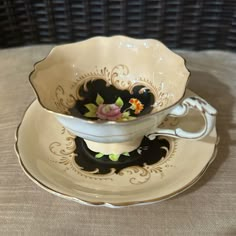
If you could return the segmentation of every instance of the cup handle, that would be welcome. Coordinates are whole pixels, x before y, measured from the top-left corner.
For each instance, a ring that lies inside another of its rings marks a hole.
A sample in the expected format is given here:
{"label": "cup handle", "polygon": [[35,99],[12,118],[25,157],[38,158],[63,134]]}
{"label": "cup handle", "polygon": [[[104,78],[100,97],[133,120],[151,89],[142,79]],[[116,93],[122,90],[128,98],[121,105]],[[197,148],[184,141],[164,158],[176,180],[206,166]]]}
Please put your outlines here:
{"label": "cup handle", "polygon": [[203,99],[199,97],[195,96],[191,96],[193,97],[188,97],[184,99],[181,103],[174,107],[168,115],[176,117],[186,116],[189,111],[189,109],[194,109],[199,111],[202,115],[205,121],[205,126],[202,130],[195,132],[187,132],[180,128],[172,129],[168,129],[158,128],[152,132],[147,135],[146,135],[150,140],[154,140],[157,136],[161,135],[165,136],[169,136],[177,138],[189,139],[193,139],[195,140],[200,139],[208,135],[214,127],[215,126],[217,110],[214,108]]}

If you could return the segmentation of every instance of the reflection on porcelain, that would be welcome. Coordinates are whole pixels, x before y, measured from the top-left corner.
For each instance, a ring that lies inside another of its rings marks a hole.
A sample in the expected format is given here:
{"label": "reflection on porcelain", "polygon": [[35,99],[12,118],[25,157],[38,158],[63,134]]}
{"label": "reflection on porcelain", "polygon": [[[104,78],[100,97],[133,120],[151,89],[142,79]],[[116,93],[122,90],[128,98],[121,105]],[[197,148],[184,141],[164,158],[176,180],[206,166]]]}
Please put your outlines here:
{"label": "reflection on porcelain", "polygon": [[[114,150],[113,154],[119,155],[136,149],[145,135],[153,140],[157,135],[164,135],[178,138],[199,139],[209,134],[215,124],[216,110],[200,97],[191,97],[182,100],[184,95],[189,75],[183,59],[171,51],[159,41],[151,39],[140,40],[122,36],[114,36],[112,37],[95,37],[82,42],[64,45],[55,47],[45,59],[35,65],[35,69],[30,76],[30,80],[40,103],[46,110],[53,113],[61,124],[67,128],[71,133],[84,139],[91,150],[104,154],[108,150]],[[183,116],[187,114],[190,108],[197,109],[203,116],[205,120],[205,125],[203,129],[194,133],[183,130],[179,128],[173,129],[164,129],[159,127],[167,115],[176,116]]]}
{"label": "reflection on porcelain", "polygon": [[[193,141],[159,136],[152,140],[144,138],[139,148],[129,153],[129,156],[123,154],[118,162],[102,161],[95,156],[99,153],[95,153],[87,148],[82,138],[77,137],[64,128],[55,118],[53,114],[46,112],[36,100],[27,110],[16,134],[16,142],[15,146],[21,166],[27,175],[37,184],[44,189],[58,196],[87,205],[96,206],[118,207],[130,205],[139,205],[162,201],[178,194],[182,192],[194,184],[203,174],[207,168],[214,159],[216,152],[217,136],[215,128],[203,139],[199,141]],[[161,126],[166,129],[170,128],[183,127],[190,132],[194,132],[204,126],[204,121],[200,113],[193,110],[191,110],[188,117],[168,118],[163,122]],[[190,97],[196,96],[188,90],[185,96]],[[109,155],[105,155],[105,159],[109,159]]]}

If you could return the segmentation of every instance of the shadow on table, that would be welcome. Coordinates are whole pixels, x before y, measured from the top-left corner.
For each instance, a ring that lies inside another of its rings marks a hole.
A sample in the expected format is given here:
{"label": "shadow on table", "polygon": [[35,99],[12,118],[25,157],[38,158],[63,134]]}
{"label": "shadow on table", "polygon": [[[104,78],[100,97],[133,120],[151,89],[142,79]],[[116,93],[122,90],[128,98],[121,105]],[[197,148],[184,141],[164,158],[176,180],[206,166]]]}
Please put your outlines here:
{"label": "shadow on table", "polygon": [[222,163],[226,161],[229,156],[229,147],[236,144],[236,140],[232,140],[230,136],[229,131],[233,129],[236,129],[236,125],[232,123],[233,110],[234,104],[234,96],[230,94],[230,90],[228,86],[219,81],[219,79],[213,75],[202,71],[191,71],[191,75],[190,82],[188,86],[191,90],[195,92],[200,96],[207,100],[210,104],[216,108],[218,112],[217,116],[216,125],[218,136],[220,137],[220,141],[218,145],[218,150],[217,155],[215,159],[201,179],[197,183],[183,194],[187,194],[195,191],[202,186],[212,178],[217,172]]}

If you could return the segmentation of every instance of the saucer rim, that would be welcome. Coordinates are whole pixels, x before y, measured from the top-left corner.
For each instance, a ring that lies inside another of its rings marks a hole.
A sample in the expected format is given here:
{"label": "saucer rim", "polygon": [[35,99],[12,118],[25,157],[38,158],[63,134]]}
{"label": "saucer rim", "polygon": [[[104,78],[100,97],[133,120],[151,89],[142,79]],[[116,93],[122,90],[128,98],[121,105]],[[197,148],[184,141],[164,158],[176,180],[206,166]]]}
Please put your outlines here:
{"label": "saucer rim", "polygon": [[[156,203],[169,199],[183,192],[188,189],[196,183],[204,174],[208,168],[215,159],[217,152],[218,148],[217,147],[220,140],[220,138],[217,131],[216,126],[214,128],[216,132],[216,142],[215,142],[213,151],[211,157],[199,174],[187,184],[179,189],[173,192],[161,197],[146,200],[140,201],[134,201],[122,202],[112,203],[100,201],[98,202],[93,201],[89,201],[70,195],[60,192],[49,187],[43,183],[31,174],[29,170],[26,168],[24,164],[21,156],[19,150],[18,144],[19,130],[24,120],[26,114],[28,110],[37,100],[38,99],[34,99],[27,107],[23,114],[21,121],[17,127],[15,134],[15,142],[14,147],[16,155],[17,155],[18,161],[23,171],[28,177],[32,181],[38,186],[43,189],[52,194],[68,200],[70,200],[84,205],[93,206],[103,206],[113,208],[118,208],[130,206],[144,205]],[[188,90],[192,92],[192,90],[188,89]]]}
{"label": "saucer rim", "polygon": [[[19,153],[19,150],[17,144],[17,139],[15,144],[14,146],[16,154],[18,158],[18,161],[25,175],[39,187],[56,196],[75,202],[85,205],[90,206],[99,206],[113,208],[119,208],[131,206],[135,206],[146,205],[150,204],[157,203],[167,200],[176,196],[182,193],[193,186],[194,184],[198,182],[215,159],[216,158],[218,149],[217,146],[220,140],[219,136],[217,134],[216,138],[217,140],[214,147],[213,153],[210,160],[206,163],[205,167],[202,170],[199,175],[198,175],[190,182],[178,190],[164,196],[157,198],[141,201],[133,201],[116,203],[102,202],[95,202],[91,201],[83,200],[77,197],[72,196],[58,191],[51,188],[44,184],[32,175],[27,169],[24,165],[24,164]],[[18,127],[16,132],[18,132]]]}

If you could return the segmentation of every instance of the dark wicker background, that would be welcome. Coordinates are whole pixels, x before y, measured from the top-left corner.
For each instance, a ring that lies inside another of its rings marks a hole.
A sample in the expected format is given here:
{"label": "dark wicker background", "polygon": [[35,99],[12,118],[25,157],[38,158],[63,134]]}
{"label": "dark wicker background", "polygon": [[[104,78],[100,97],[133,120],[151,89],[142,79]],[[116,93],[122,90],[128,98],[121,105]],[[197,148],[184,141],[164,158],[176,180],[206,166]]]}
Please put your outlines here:
{"label": "dark wicker background", "polygon": [[58,44],[82,40],[97,35],[112,35],[121,34],[139,38],[156,38],[162,41],[171,48],[180,48],[196,50],[205,49],[217,49],[236,50],[236,0],[158,0],[131,0],[127,1],[117,0],[92,0],[88,1],[62,0],[0,0],[0,47],[2,48],[23,45],[46,43],[54,43]]}

